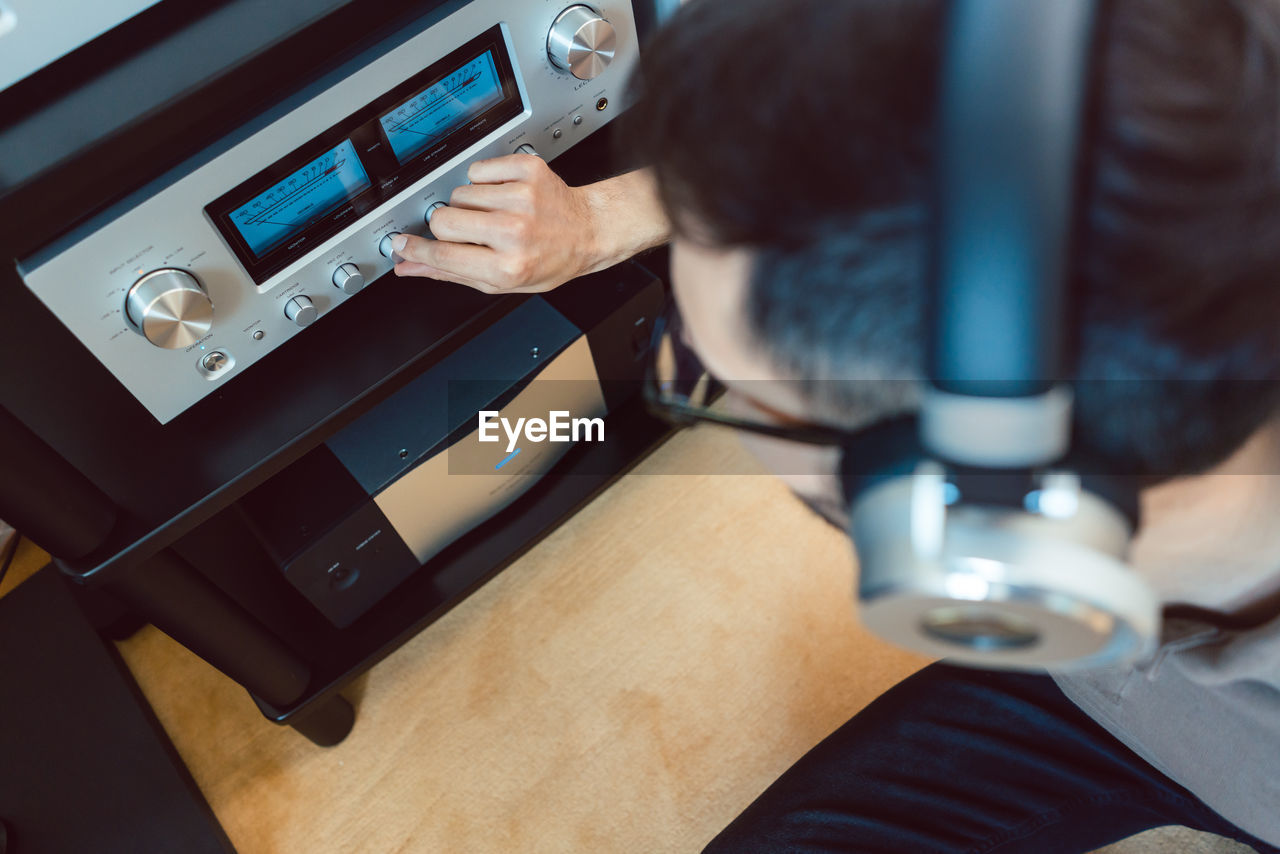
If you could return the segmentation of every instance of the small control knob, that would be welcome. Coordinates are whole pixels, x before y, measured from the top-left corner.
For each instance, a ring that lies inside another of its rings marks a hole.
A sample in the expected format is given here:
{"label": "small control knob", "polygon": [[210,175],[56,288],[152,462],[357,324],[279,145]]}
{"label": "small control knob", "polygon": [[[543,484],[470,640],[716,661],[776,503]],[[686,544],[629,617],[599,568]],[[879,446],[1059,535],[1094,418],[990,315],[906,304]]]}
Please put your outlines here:
{"label": "small control knob", "polygon": [[304,295],[299,295],[289,300],[285,305],[284,314],[299,327],[307,327],[318,318],[318,310],[310,298]]}
{"label": "small control knob", "polygon": [[395,239],[401,235],[401,232],[396,231],[392,231],[383,236],[379,242],[378,248],[380,253],[385,257],[392,258],[395,251],[393,243]]}
{"label": "small control knob", "polygon": [[571,5],[559,14],[552,25],[547,40],[547,51],[552,64],[571,73],[577,78],[587,80],[594,78],[605,70],[615,56],[616,34],[611,24],[593,9],[585,5]]}
{"label": "small control knob", "polygon": [[442,208],[448,207],[447,203],[440,201],[435,201],[427,209],[424,218],[425,222],[429,225],[434,214],[438,210]]}
{"label": "small control knob", "polygon": [[129,326],[156,346],[168,349],[180,349],[190,346],[208,334],[212,326],[214,307],[204,287],[194,275],[184,270],[164,267],[147,273],[134,283],[126,296],[124,314]]}
{"label": "small control knob", "polygon": [[514,153],[519,154],[525,154],[535,156],[540,156],[534,147],[527,143],[519,146]]}
{"label": "small control knob", "polygon": [[356,264],[348,262],[340,265],[335,271],[332,277],[333,284],[339,289],[348,295],[357,293],[365,286],[364,276]]}

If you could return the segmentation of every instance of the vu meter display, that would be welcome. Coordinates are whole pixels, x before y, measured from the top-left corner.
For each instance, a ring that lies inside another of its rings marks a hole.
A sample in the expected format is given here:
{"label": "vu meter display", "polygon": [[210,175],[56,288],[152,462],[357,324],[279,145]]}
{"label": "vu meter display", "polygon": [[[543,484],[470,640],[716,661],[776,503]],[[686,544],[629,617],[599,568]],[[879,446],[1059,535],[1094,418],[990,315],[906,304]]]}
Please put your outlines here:
{"label": "vu meter display", "polygon": [[259,257],[297,233],[302,231],[313,222],[369,188],[371,182],[349,138],[230,213],[230,220],[252,252]]}
{"label": "vu meter display", "polygon": [[459,68],[380,118],[380,123],[397,159],[401,162],[442,138],[501,101],[504,97],[502,85],[491,49]]}
{"label": "vu meter display", "polygon": [[351,112],[206,205],[205,211],[255,283],[261,285],[328,239],[387,202],[473,144],[488,137],[525,109],[500,25],[495,25],[363,105],[355,103]]}

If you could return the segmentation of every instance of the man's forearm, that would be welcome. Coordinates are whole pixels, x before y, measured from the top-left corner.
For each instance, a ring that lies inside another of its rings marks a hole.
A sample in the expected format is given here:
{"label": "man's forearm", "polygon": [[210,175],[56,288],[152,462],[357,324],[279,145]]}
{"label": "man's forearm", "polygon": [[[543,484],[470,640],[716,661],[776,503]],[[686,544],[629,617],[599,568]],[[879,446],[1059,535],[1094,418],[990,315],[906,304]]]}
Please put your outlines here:
{"label": "man's forearm", "polygon": [[592,252],[596,260],[590,271],[605,269],[643,251],[665,243],[670,239],[670,224],[662,208],[651,171],[644,168],[579,188],[587,204],[593,225],[591,230]]}

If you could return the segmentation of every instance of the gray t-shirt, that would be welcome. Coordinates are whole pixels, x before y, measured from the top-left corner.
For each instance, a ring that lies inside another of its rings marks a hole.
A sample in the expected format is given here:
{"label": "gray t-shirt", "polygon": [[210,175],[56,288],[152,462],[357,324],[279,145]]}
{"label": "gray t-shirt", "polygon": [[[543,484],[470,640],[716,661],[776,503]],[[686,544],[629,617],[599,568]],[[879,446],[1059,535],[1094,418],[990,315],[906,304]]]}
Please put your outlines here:
{"label": "gray t-shirt", "polygon": [[1231,613],[1261,624],[1249,631],[1225,632],[1196,623],[1170,621],[1164,628],[1163,644],[1153,660],[1136,668],[1054,674],[1055,680],[1073,702],[1134,751],[1242,829],[1275,846],[1280,846],[1280,568],[1280,525],[1275,521],[1280,495],[1280,457],[1279,422],[1261,430],[1212,474],[1166,483],[1142,494],[1144,525],[1130,552],[1131,564],[1164,602],[1180,602]]}
{"label": "gray t-shirt", "polygon": [[1164,643],[1152,661],[1137,668],[1107,669],[1053,675],[1056,682],[1073,702],[1144,759],[1196,795],[1219,814],[1263,841],[1280,847],[1280,620],[1279,616],[1259,628],[1238,632],[1223,631],[1198,624],[1171,621],[1165,628]]}

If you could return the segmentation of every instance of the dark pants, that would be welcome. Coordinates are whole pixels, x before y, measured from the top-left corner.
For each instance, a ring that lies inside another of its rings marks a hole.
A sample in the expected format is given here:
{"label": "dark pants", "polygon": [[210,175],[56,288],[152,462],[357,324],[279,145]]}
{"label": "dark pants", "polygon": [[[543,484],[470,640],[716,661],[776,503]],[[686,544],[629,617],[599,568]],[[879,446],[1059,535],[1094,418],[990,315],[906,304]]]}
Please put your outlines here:
{"label": "dark pants", "polygon": [[981,671],[934,664],[893,688],[809,752],[765,792],[706,849],[717,854],[750,854],[754,852],[873,852],[927,854],[934,852],[1027,852],[1035,854],[1087,851],[1155,826],[1181,824],[1234,838],[1269,854],[1280,850],[1248,836],[1129,750],[1071,703],[1047,676]]}

